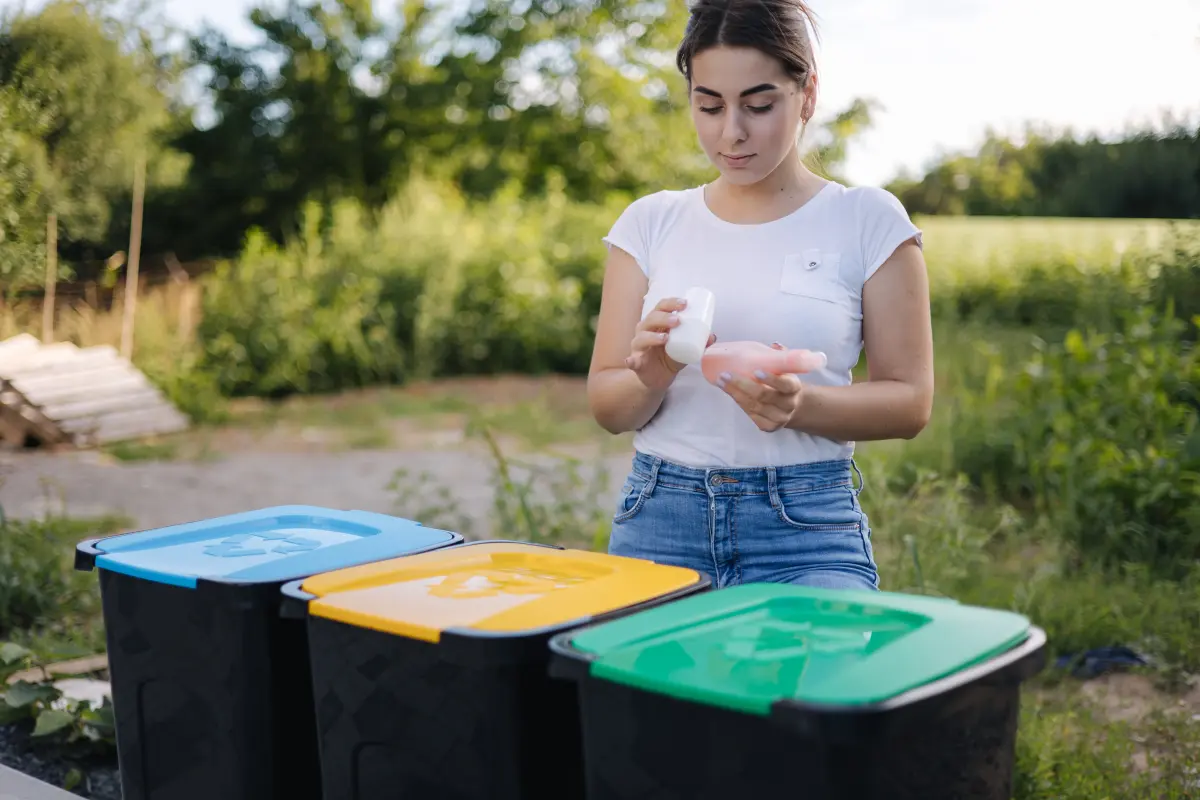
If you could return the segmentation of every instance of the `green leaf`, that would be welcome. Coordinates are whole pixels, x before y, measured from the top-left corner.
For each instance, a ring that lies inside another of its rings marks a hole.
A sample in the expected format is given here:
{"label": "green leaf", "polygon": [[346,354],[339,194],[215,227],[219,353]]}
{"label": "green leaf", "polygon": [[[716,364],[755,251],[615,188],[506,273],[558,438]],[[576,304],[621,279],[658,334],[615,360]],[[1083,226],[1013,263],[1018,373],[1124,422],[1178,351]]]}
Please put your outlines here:
{"label": "green leaf", "polygon": [[7,705],[13,708],[21,708],[36,702],[50,702],[60,696],[60,692],[51,685],[30,683],[25,681],[18,681],[4,693],[4,698]]}
{"label": "green leaf", "polygon": [[64,777],[62,789],[70,791],[82,784],[84,777],[82,772],[77,768],[71,768]]}
{"label": "green leaf", "polygon": [[18,708],[9,707],[6,703],[0,702],[0,725],[7,725],[21,721],[30,717],[32,713],[33,707],[29,706]]}
{"label": "green leaf", "polygon": [[32,736],[39,737],[50,735],[71,726],[74,722],[74,716],[66,711],[51,709],[39,714]]}
{"label": "green leaf", "polygon": [[33,655],[30,650],[15,643],[10,642],[6,642],[0,646],[0,662],[6,665],[14,664]]}

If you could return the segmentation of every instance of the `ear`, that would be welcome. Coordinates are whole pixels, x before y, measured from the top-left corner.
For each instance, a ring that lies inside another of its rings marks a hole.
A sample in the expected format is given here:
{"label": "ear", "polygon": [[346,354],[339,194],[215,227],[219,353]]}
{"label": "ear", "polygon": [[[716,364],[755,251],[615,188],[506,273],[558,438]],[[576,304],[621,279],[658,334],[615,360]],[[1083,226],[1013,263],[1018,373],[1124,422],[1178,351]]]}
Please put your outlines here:
{"label": "ear", "polygon": [[802,108],[802,118],[806,124],[810,121],[815,113],[815,109],[817,98],[819,91],[819,82],[817,74],[814,70],[810,75],[803,90],[804,94],[804,102]]}

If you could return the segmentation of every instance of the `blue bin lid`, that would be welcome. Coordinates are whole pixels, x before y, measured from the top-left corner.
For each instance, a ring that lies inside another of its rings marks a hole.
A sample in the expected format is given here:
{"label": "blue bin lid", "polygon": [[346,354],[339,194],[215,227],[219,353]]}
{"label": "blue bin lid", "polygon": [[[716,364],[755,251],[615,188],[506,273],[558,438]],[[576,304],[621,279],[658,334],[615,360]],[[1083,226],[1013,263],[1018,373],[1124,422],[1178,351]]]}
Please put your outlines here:
{"label": "blue bin lid", "polygon": [[293,580],[329,571],[455,544],[463,540],[461,534],[425,527],[416,521],[365,511],[346,511],[291,504],[168,527],[108,537],[95,543],[96,567],[147,580],[195,589],[198,580],[238,584],[270,583]]}

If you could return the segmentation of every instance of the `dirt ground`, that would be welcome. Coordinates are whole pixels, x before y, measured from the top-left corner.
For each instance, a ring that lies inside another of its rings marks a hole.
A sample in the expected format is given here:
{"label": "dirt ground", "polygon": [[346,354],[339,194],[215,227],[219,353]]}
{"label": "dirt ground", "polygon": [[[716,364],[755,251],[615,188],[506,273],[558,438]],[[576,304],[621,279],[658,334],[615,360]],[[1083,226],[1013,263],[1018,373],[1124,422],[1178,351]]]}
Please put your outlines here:
{"label": "dirt ground", "polygon": [[[130,519],[130,529],[155,528],[275,505],[303,504],[410,516],[443,502],[431,496],[438,486],[447,489],[476,536],[487,535],[494,490],[492,461],[481,444],[463,442],[461,428],[401,432],[395,446],[378,449],[345,449],[327,444],[334,434],[314,427],[301,439],[252,435],[239,431],[222,432],[217,441],[205,440],[203,457],[123,461],[100,451],[0,453],[0,507],[9,518],[34,518],[57,512],[74,517],[117,515]],[[630,452],[605,453],[581,444],[570,455],[608,471],[612,492],[629,466]],[[408,498],[390,485],[402,469],[410,482]]]}
{"label": "dirt ground", "polygon": [[[158,527],[275,505],[299,504],[390,513],[415,513],[415,509],[397,507],[398,492],[388,488],[399,469],[413,476],[428,472],[427,486],[445,486],[460,503],[459,511],[471,519],[476,532],[485,531],[493,497],[490,462],[479,448],[458,447],[439,450],[395,449],[337,451],[250,448],[227,450],[200,460],[143,461],[124,462],[98,452],[0,454],[0,507],[12,518],[33,518],[56,512],[78,517],[114,514],[127,516],[138,529]],[[612,476],[628,469],[628,454],[602,457]]]}
{"label": "dirt ground", "polygon": [[492,461],[482,441],[465,436],[468,412],[490,414],[506,452],[535,449],[563,437],[574,437],[554,450],[608,470],[613,492],[628,467],[631,451],[625,442],[601,435],[588,413],[582,379],[503,376],[416,384],[400,390],[370,390],[323,398],[303,398],[276,408],[258,401],[242,401],[234,407],[234,420],[222,427],[202,427],[168,442],[169,452],[124,460],[101,450],[52,452],[0,452],[0,509],[11,518],[30,518],[58,512],[78,517],[115,514],[128,517],[134,529],[152,528],[275,505],[302,504],[410,515],[419,510],[421,492],[403,499],[389,485],[401,469],[413,479],[425,472],[422,491],[446,487],[478,536],[485,533],[493,498]]}

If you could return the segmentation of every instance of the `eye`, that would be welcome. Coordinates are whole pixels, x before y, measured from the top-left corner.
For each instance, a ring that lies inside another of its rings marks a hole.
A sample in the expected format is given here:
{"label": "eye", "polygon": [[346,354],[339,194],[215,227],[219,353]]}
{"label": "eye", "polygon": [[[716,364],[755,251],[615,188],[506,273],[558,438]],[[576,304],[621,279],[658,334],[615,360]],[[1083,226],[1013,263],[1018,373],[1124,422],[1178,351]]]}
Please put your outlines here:
{"label": "eye", "polygon": [[774,103],[761,106],[746,106],[749,110],[757,114],[764,114],[772,110]]}
{"label": "eye", "polygon": [[716,106],[708,107],[700,106],[699,109],[702,112],[708,114],[714,114],[719,112],[723,108],[720,106]]}

